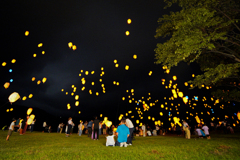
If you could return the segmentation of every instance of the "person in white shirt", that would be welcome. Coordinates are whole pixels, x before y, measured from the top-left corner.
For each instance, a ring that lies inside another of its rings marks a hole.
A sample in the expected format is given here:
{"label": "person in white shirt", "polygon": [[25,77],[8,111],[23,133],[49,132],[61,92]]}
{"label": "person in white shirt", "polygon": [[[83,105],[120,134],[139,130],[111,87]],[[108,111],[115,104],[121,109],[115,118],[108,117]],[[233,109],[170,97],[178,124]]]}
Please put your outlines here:
{"label": "person in white shirt", "polygon": [[147,136],[146,135],[146,128],[145,124],[142,125],[143,137]]}
{"label": "person in white shirt", "polygon": [[207,138],[208,139],[210,139],[209,129],[207,125],[205,123],[204,126],[202,128],[204,131]]}
{"label": "person in white shirt", "polygon": [[12,122],[10,125],[8,133],[6,140],[8,141],[10,136],[11,136],[12,133],[14,129],[15,125],[16,119],[14,119],[13,117]]}
{"label": "person in white shirt", "polygon": [[47,121],[43,122],[43,132],[42,130],[43,134],[46,129],[47,123],[45,122]]}
{"label": "person in white shirt", "polygon": [[134,126],[132,122],[128,117],[126,120],[126,126],[129,128],[130,134],[127,140],[127,144],[130,145],[132,145],[133,134]]}
{"label": "person in white shirt", "polygon": [[199,137],[199,138],[203,138],[203,136],[201,132],[201,129],[200,128],[196,128],[196,131]]}
{"label": "person in white shirt", "polygon": [[78,128],[79,132],[78,131],[80,137],[82,133],[83,122],[81,121],[79,125],[78,124]]}
{"label": "person in white shirt", "polygon": [[106,146],[113,146],[114,148],[115,144],[115,141],[114,136],[112,131],[109,131],[109,136],[106,137]]}
{"label": "person in white shirt", "polygon": [[66,137],[69,137],[70,131],[71,133],[72,126],[73,124],[72,119],[73,118],[69,117],[68,122],[68,127]]}

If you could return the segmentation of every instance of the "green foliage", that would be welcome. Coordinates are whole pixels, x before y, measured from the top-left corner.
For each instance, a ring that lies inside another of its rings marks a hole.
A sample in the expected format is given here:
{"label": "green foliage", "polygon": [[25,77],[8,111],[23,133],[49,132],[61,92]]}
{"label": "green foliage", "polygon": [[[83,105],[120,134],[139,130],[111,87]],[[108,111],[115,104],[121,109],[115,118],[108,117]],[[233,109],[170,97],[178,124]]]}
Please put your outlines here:
{"label": "green foliage", "polygon": [[167,7],[171,7],[173,3],[177,3],[182,9],[181,11],[171,12],[169,15],[165,15],[158,20],[159,26],[156,30],[155,38],[162,37],[170,37],[165,43],[158,43],[155,50],[156,64],[161,64],[171,69],[171,67],[176,66],[183,61],[188,63],[197,62],[204,73],[202,75],[198,75],[193,81],[189,81],[196,87],[201,88],[201,84],[218,86],[224,84],[225,79],[229,79],[230,77],[239,78],[240,56],[240,28],[237,23],[240,16],[239,1],[235,0],[165,0]]}

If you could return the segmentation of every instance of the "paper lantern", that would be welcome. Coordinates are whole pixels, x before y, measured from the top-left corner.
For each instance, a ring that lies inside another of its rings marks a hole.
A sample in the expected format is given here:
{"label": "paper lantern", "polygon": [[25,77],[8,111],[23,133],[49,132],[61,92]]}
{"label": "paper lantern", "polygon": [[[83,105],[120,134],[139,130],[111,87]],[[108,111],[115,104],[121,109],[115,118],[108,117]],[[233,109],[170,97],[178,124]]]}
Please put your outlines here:
{"label": "paper lantern", "polygon": [[173,79],[174,81],[178,79],[177,78],[176,76],[173,76]]}
{"label": "paper lantern", "polygon": [[129,70],[129,66],[127,64],[125,67],[125,70]]}
{"label": "paper lantern", "polygon": [[183,102],[186,104],[188,101],[187,97],[183,97]]}
{"label": "paper lantern", "polygon": [[42,51],[42,54],[45,54],[45,51]]}
{"label": "paper lantern", "polygon": [[35,77],[32,77],[32,81],[35,81]]}
{"label": "paper lantern", "polygon": [[76,44],[75,46],[74,44],[72,47],[73,50],[76,50],[77,48]]}
{"label": "paper lantern", "polygon": [[198,116],[195,116],[196,121],[197,123],[201,123],[201,122]]}
{"label": "paper lantern", "polygon": [[240,112],[237,113],[238,120],[240,120]]}
{"label": "paper lantern", "polygon": [[32,98],[34,96],[31,94],[29,94],[29,98]]}
{"label": "paper lantern", "polygon": [[127,36],[131,33],[128,31],[126,31],[125,34]]}
{"label": "paper lantern", "polygon": [[183,96],[183,92],[178,92],[178,95],[181,99]]}
{"label": "paper lantern", "polygon": [[125,99],[125,97],[122,97],[123,102]]}
{"label": "paper lantern", "polygon": [[115,67],[118,68],[119,64],[115,64]]}
{"label": "paper lantern", "polygon": [[67,107],[68,110],[72,108],[71,107],[69,103],[68,102]]}
{"label": "paper lantern", "polygon": [[47,79],[45,76],[42,80],[43,83],[45,83]]}
{"label": "paper lantern", "polygon": [[193,75],[192,73],[192,77],[195,77],[194,73]]}
{"label": "paper lantern", "polygon": [[6,64],[8,63],[4,62],[3,61],[2,66],[6,66]]}
{"label": "paper lantern", "polygon": [[38,47],[42,47],[43,45],[44,44],[40,43],[39,42]]}
{"label": "paper lantern", "polygon": [[152,71],[150,71],[149,74],[150,77],[152,75]]}
{"label": "paper lantern", "polygon": [[78,100],[79,99],[79,95],[76,95],[75,98],[75,100]]}
{"label": "paper lantern", "polygon": [[111,127],[112,123],[113,122],[109,121],[107,117],[104,117],[104,119],[102,123],[102,124],[106,124],[107,127]]}
{"label": "paper lantern", "polygon": [[131,22],[131,19],[128,19],[127,22],[129,24],[131,24],[132,20]]}
{"label": "paper lantern", "polygon": [[31,125],[35,117],[36,116],[32,114],[32,116],[31,114],[27,121],[27,124],[30,125]]}
{"label": "paper lantern", "polygon": [[13,108],[10,108],[10,111],[13,111]]}
{"label": "paper lantern", "polygon": [[71,42],[70,43],[69,41],[68,46],[70,49],[73,45],[73,43]]}
{"label": "paper lantern", "polygon": [[90,83],[93,85],[94,85],[94,82]]}
{"label": "paper lantern", "polygon": [[167,68],[166,73],[169,74],[170,72],[169,68],[168,70]]}
{"label": "paper lantern", "polygon": [[37,55],[38,54],[33,54],[33,57],[36,57]]}
{"label": "paper lantern", "polygon": [[80,114],[81,112],[82,111],[77,112]]}
{"label": "paper lantern", "polygon": [[27,99],[27,97],[25,95],[22,99],[23,101]]}
{"label": "paper lantern", "polygon": [[12,59],[11,63],[15,63],[16,61],[16,59]]}
{"label": "paper lantern", "polygon": [[102,117],[102,114],[100,114],[100,117]]}
{"label": "paper lantern", "polygon": [[8,98],[10,103],[12,104],[13,103],[17,101],[20,97],[20,96],[17,92],[13,92]]}
{"label": "paper lantern", "polygon": [[79,101],[76,101],[75,104],[75,106],[79,106]]}
{"label": "paper lantern", "polygon": [[30,107],[27,111],[27,115],[30,115],[33,109],[31,108]]}
{"label": "paper lantern", "polygon": [[137,55],[133,55],[133,58],[136,59],[137,59]]}
{"label": "paper lantern", "polygon": [[11,83],[7,82],[4,84],[4,88],[6,89],[9,88],[10,84]]}
{"label": "paper lantern", "polygon": [[25,36],[28,36],[29,35],[29,31],[25,31]]}

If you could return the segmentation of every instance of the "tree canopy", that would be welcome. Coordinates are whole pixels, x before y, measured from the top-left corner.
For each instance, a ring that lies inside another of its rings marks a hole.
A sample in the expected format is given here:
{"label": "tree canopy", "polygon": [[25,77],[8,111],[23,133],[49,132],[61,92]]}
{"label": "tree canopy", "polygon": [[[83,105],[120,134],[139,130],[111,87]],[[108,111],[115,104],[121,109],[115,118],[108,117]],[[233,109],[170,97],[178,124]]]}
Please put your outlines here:
{"label": "tree canopy", "polygon": [[155,38],[164,37],[170,38],[166,42],[157,44],[155,51],[156,64],[161,64],[169,69],[174,66],[176,66],[183,61],[188,63],[197,62],[204,73],[196,76],[193,81],[188,81],[193,84],[193,88],[197,87],[201,88],[203,83],[208,86],[215,86],[215,90],[212,92],[216,97],[226,101],[232,100],[240,102],[240,78],[239,74],[240,62],[240,28],[237,17],[238,19],[240,16],[240,1],[236,0],[165,0],[167,7],[171,7],[175,3],[181,7],[180,11],[173,12],[158,19],[159,26],[156,30]]}

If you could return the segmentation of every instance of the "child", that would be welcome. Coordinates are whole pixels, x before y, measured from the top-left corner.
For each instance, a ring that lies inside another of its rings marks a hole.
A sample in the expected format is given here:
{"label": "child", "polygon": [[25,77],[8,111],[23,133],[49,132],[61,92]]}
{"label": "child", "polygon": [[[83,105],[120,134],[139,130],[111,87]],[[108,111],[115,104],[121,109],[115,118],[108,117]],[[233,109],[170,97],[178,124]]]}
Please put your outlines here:
{"label": "child", "polygon": [[14,129],[16,120],[15,120],[13,117],[12,122],[10,125],[8,133],[6,140],[8,141],[10,136],[11,136],[12,133]]}
{"label": "child", "polygon": [[198,133],[199,138],[203,138],[203,136],[200,128],[198,126],[196,129],[197,135]]}
{"label": "child", "polygon": [[207,127],[205,123],[204,126],[202,128],[204,131],[207,138],[208,139],[210,139],[209,129],[208,126]]}
{"label": "child", "polygon": [[114,148],[115,144],[115,141],[114,136],[112,131],[109,131],[109,136],[106,137],[106,146],[113,146]]}
{"label": "child", "polygon": [[121,147],[127,147],[127,142],[126,144],[127,140],[128,136],[129,138],[130,133],[129,128],[125,125],[126,121],[126,119],[124,118],[122,118],[121,123],[118,127],[116,133],[116,134],[118,137],[116,144],[117,145],[119,145]]}

